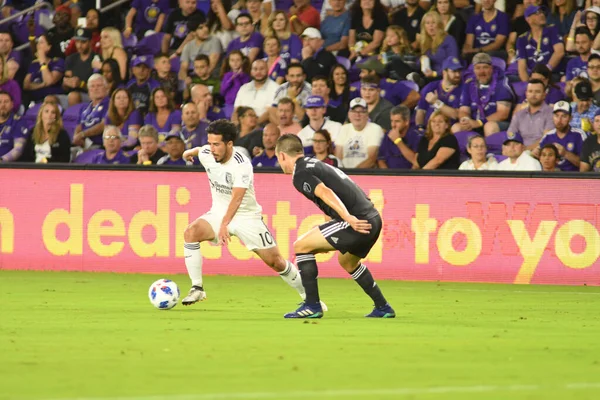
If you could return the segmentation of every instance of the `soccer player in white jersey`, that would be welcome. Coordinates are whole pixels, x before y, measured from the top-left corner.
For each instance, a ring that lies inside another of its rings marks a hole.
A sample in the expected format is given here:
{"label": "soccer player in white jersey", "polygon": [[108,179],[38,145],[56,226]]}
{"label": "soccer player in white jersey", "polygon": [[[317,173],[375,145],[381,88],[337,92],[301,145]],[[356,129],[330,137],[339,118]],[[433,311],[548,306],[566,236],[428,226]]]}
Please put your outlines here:
{"label": "soccer player in white jersey", "polygon": [[297,291],[304,300],[305,294],[300,275],[296,267],[290,262],[283,258],[268,228],[262,220],[262,208],[256,201],[253,179],[253,168],[250,161],[232,146],[237,134],[237,130],[234,124],[227,120],[221,119],[213,122],[207,127],[208,144],[185,151],[182,157],[187,161],[192,161],[197,156],[207,173],[211,188],[212,202],[211,209],[188,226],[184,233],[184,253],[186,267],[193,285],[187,296],[182,301],[182,305],[189,305],[207,298],[203,287],[202,270],[203,261],[199,242],[210,241],[216,244],[226,245],[230,240],[230,235],[235,235],[245,244],[248,249],[255,252],[269,267],[278,272],[282,279]]}

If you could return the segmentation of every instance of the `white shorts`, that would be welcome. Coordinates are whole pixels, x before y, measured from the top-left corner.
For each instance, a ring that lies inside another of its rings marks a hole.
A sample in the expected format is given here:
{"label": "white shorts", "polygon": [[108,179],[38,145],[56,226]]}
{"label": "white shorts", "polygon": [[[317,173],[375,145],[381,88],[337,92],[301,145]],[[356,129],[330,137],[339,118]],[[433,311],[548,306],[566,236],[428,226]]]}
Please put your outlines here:
{"label": "white shorts", "polygon": [[[228,232],[240,239],[247,249],[251,251],[275,247],[276,243],[266,224],[263,221],[261,216],[235,216],[228,227]],[[199,217],[208,222],[212,227],[215,237],[212,241],[213,245],[218,243],[218,235],[223,217],[223,214],[217,214],[209,212]]]}

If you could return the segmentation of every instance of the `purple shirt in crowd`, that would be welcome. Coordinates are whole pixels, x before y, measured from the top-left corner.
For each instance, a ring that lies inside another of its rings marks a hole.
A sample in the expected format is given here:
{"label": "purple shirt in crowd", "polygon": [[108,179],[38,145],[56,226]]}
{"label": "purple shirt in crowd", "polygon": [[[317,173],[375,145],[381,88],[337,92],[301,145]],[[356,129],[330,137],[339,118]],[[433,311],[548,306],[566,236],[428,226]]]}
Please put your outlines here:
{"label": "purple shirt in crowd", "polygon": [[[389,78],[382,78],[379,86],[381,90],[380,95],[394,105],[400,105],[407,97],[411,93],[412,89],[403,83]],[[350,100],[356,97],[360,97],[361,82],[358,81],[351,84],[351,89],[355,87],[355,91],[350,91]]]}
{"label": "purple shirt in crowd", "polygon": [[228,46],[226,53],[229,54],[234,50],[238,50],[247,57],[253,48],[259,48],[259,57],[262,52],[263,42],[263,36],[257,32],[253,32],[248,40],[243,43],[239,37],[231,41]]}
{"label": "purple shirt in crowd", "polygon": [[583,61],[580,56],[578,56],[569,60],[566,67],[566,80],[568,81],[572,80],[577,77],[581,77],[588,78],[587,67],[587,61]]}
{"label": "purple shirt in crowd", "polygon": [[565,94],[561,89],[557,87],[552,86],[547,89],[545,102],[548,104],[554,104],[562,100],[566,100],[566,96]]}
{"label": "purple shirt in crowd", "polygon": [[148,30],[153,30],[160,14],[167,14],[169,11],[169,0],[133,0],[130,7],[136,9],[136,14],[134,27],[136,34],[144,33]]}
{"label": "purple shirt in crowd", "polygon": [[[587,139],[587,134],[583,131],[572,127],[567,134],[562,139],[557,136],[556,129],[554,129],[548,132],[540,141],[539,146],[541,148],[547,144],[552,144],[557,143],[563,146],[566,150],[579,156],[581,152],[583,142]],[[574,165],[564,157],[559,162],[558,166],[561,171],[579,171],[579,167]]]}
{"label": "purple shirt in crowd", "polygon": [[291,34],[288,39],[280,39],[281,47],[281,56],[288,60],[295,59],[301,62],[302,58],[302,52],[303,44],[301,39],[295,34]]}
{"label": "purple shirt in crowd", "polygon": [[206,129],[209,125],[209,121],[202,120],[195,129],[191,130],[184,126],[181,131],[185,139],[186,149],[192,149],[190,148],[200,147],[206,144],[208,140],[207,137]]}
{"label": "purple shirt in crowd", "polygon": [[276,155],[273,155],[273,157],[268,157],[265,151],[259,155],[255,157],[252,159],[252,163],[253,167],[277,167],[279,166],[278,161]]}
{"label": "purple shirt in crowd", "polygon": [[[497,110],[497,102],[513,102],[513,92],[505,78],[499,78],[492,93],[490,93],[490,85],[479,85],[477,80],[474,79],[463,86],[460,102],[461,107],[465,106],[471,108],[471,117],[474,119],[484,120],[487,116],[494,114]],[[483,115],[482,115],[480,107],[483,108]]]}
{"label": "purple shirt in crowd", "polygon": [[157,165],[176,166],[186,166],[187,164],[183,158],[180,158],[176,160],[172,160],[170,156],[166,155],[157,162]]}
{"label": "purple shirt in crowd", "polygon": [[181,126],[181,110],[176,109],[171,111],[167,120],[163,126],[159,126],[156,117],[156,113],[148,113],[144,120],[144,125],[150,125],[154,126],[157,130],[159,135],[159,143],[164,142],[166,135],[172,130],[174,125],[178,125]]}
{"label": "purple shirt in crowd", "polygon": [[223,77],[220,90],[221,94],[225,99],[225,104],[229,105],[233,105],[238,92],[241,86],[251,81],[250,76],[243,72],[235,73],[230,71],[226,73]]}
{"label": "purple shirt in crowd", "polygon": [[[123,143],[129,139],[131,127],[136,125],[140,127],[142,126],[144,122],[142,117],[138,110],[133,110],[123,124],[123,126],[121,129],[121,133],[123,137]],[[105,125],[115,125],[110,119],[107,113],[105,120]]]}
{"label": "purple shirt in crowd", "polygon": [[[412,169],[412,163],[405,158],[396,144],[385,134],[379,148],[378,157],[379,160],[384,160],[389,168],[404,169]],[[408,131],[402,141],[411,149],[416,153],[421,137],[421,136],[415,127],[409,127]]]}
{"label": "purple shirt in crowd", "polygon": [[451,35],[447,35],[436,51],[437,52],[433,53],[429,50],[424,54],[429,57],[431,64],[431,70],[437,72],[437,77],[442,77],[442,72],[443,70],[442,65],[445,59],[450,58],[459,58],[460,54],[455,38]]}
{"label": "purple shirt in crowd", "polygon": [[14,114],[11,114],[9,118],[4,123],[0,123],[0,158],[14,149],[15,140],[20,139],[27,139],[28,131],[25,125],[19,119],[15,119]]}
{"label": "purple shirt in crowd", "polygon": [[12,79],[8,79],[4,84],[0,84],[0,90],[5,91],[11,95],[13,102],[13,111],[16,112],[18,111],[22,103],[21,96],[21,89],[16,81]]}
{"label": "purple shirt in crowd", "polygon": [[16,62],[17,64],[21,65],[22,57],[21,53],[18,51],[12,50],[7,59],[7,62],[12,60]]}
{"label": "purple shirt in crowd", "polygon": [[[278,77],[282,77],[285,79],[287,72],[287,67],[291,60],[287,59],[280,55],[278,59],[274,64],[268,71],[268,75],[271,80],[276,81]],[[267,62],[268,58],[263,58],[264,61]]]}
{"label": "purple shirt in crowd", "polygon": [[438,80],[427,84],[421,91],[421,96],[417,106],[417,110],[422,110],[426,111],[425,121],[428,121],[430,116],[436,109],[426,101],[426,94],[437,91],[438,99],[451,108],[458,109],[460,105],[460,100],[463,89],[463,84],[461,84],[450,91],[446,92],[442,87],[442,81]]}
{"label": "purple shirt in crowd", "polygon": [[[63,94],[62,83],[62,79],[53,85],[30,91],[30,93],[34,101],[38,102],[43,100],[45,96],[53,94]],[[43,81],[40,69],[40,64],[38,60],[36,60],[29,66],[28,73],[30,76],[31,83],[40,83]],[[57,71],[64,74],[65,69],[64,60],[60,58],[54,58],[49,61],[47,68],[52,72]]]}
{"label": "purple shirt in crowd", "polygon": [[130,164],[130,158],[124,154],[122,150],[119,150],[117,154],[113,158],[109,160],[106,156],[105,150],[98,154],[92,159],[91,164]]}
{"label": "purple shirt in crowd", "polygon": [[[94,107],[90,101],[86,107],[82,108],[79,119],[79,124],[82,125],[82,129],[86,130],[104,121],[106,117],[108,111],[109,101],[110,101],[109,97],[105,97],[102,101],[95,106]],[[90,137],[93,143],[97,145],[102,145],[103,138],[101,134]]]}
{"label": "purple shirt in crowd", "polygon": [[494,42],[497,35],[502,35],[508,37],[510,32],[510,19],[506,13],[496,10],[496,15],[490,22],[484,21],[483,12],[474,15],[468,20],[466,32],[468,34],[474,34],[473,48],[480,48],[488,45]]}
{"label": "purple shirt in crowd", "polygon": [[554,51],[554,45],[558,43],[562,43],[563,39],[555,25],[543,27],[541,43],[536,42],[530,32],[526,32],[519,36],[516,42],[516,59],[518,60],[522,59],[526,60],[528,73],[539,63],[547,65]]}

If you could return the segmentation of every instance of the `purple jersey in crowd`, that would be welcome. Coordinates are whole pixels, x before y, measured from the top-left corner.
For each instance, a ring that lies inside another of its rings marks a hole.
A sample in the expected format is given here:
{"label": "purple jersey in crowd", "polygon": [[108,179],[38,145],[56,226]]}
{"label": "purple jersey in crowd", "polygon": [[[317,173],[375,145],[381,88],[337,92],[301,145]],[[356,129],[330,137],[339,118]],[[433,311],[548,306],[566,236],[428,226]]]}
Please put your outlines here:
{"label": "purple jersey in crowd", "polygon": [[463,107],[465,106],[471,108],[471,118],[481,120],[485,120],[487,116],[494,114],[497,110],[497,102],[512,102],[514,98],[512,90],[505,78],[495,78],[487,85],[479,85],[476,79],[474,79],[464,85],[460,100],[460,106]]}
{"label": "purple jersey in crowd", "polygon": [[124,154],[122,150],[119,150],[117,154],[113,158],[109,160],[106,156],[105,150],[98,154],[92,159],[91,164],[130,164],[130,158]]}
{"label": "purple jersey in crowd", "polygon": [[522,59],[526,60],[528,73],[532,70],[537,63],[548,64],[551,57],[554,52],[554,45],[558,43],[562,43],[563,39],[556,26],[551,25],[543,28],[541,39],[541,43],[536,42],[530,32],[524,33],[518,37],[516,44],[516,59],[518,60]]}
{"label": "purple jersey in crowd", "polygon": [[273,157],[268,157],[265,151],[259,155],[255,157],[252,159],[252,163],[253,167],[277,167],[279,166],[278,161],[276,155],[273,155]]}
{"label": "purple jersey in crowd", "polygon": [[291,34],[288,39],[280,39],[281,47],[281,56],[287,60],[295,59],[299,61],[298,62],[302,60],[302,54],[301,56],[303,45],[302,41],[296,34]]}
{"label": "purple jersey in crowd", "polygon": [[578,56],[569,60],[566,67],[566,81],[570,81],[577,77],[583,77],[588,79],[587,66],[587,61],[583,61],[580,56]]}
{"label": "purple jersey in crowd", "polygon": [[510,32],[510,20],[507,14],[496,9],[496,16],[490,22],[484,21],[483,12],[472,16],[468,21],[467,26],[466,33],[475,35],[474,36],[473,48],[480,48],[488,45],[494,42],[497,35],[502,35],[508,37]]}
{"label": "purple jersey in crowd", "polygon": [[172,160],[170,156],[168,155],[167,155],[158,160],[157,165],[174,166],[185,166],[187,165],[186,161],[182,158],[180,158],[176,160]]}
{"label": "purple jersey in crowd", "polygon": [[156,113],[148,113],[144,120],[144,125],[150,125],[154,126],[157,130],[159,135],[159,143],[164,142],[166,135],[172,130],[174,125],[178,125],[181,126],[181,110],[176,109],[176,110],[171,111],[167,120],[163,126],[159,126],[156,117]]}
{"label": "purple jersey in crowd", "polygon": [[224,74],[221,84],[220,91],[225,100],[225,104],[229,105],[233,105],[235,101],[238,92],[241,86],[251,81],[251,77],[243,72],[235,73],[230,71]]}
{"label": "purple jersey in crowd", "polygon": [[200,147],[207,144],[207,136],[206,129],[209,125],[209,121],[200,121],[197,127],[193,130],[189,130],[184,126],[181,131],[185,139],[186,149],[192,149],[190,148]]}
{"label": "purple jersey in crowd", "polygon": [[131,4],[131,8],[135,8],[137,12],[136,13],[134,28],[136,33],[144,33],[148,30],[153,30],[160,14],[167,14],[169,11],[169,4],[168,0],[133,0]]}
{"label": "purple jersey in crowd", "polygon": [[25,125],[19,119],[15,118],[14,114],[12,114],[4,123],[0,123],[0,157],[1,157],[10,152],[14,148],[15,140],[20,139],[27,139],[28,134],[28,130]]}
{"label": "purple jersey in crowd", "polygon": [[[405,158],[396,144],[395,145],[387,135],[384,135],[378,154],[378,159],[386,162],[388,168],[405,169],[412,169],[412,163]],[[410,127],[402,141],[416,153],[421,137],[418,131],[414,127]]]}
{"label": "purple jersey in crowd", "polygon": [[[140,128],[144,123],[143,119],[141,115],[138,111],[134,109],[130,114],[123,124],[123,127],[121,128],[121,132],[124,142],[130,135],[131,126],[138,125]],[[116,125],[111,122],[108,115],[106,115],[105,120],[105,125]]]}
{"label": "purple jersey in crowd", "polygon": [[259,55],[260,55],[262,51],[263,41],[263,36],[257,32],[253,32],[248,40],[243,43],[239,37],[231,41],[227,48],[227,54],[234,50],[238,50],[247,57],[253,48],[260,48]]}
{"label": "purple jersey in crowd", "polygon": [[429,120],[430,116],[436,109],[426,101],[426,94],[437,91],[438,99],[451,108],[458,109],[460,105],[460,100],[463,89],[463,84],[461,84],[450,91],[446,92],[442,87],[442,81],[438,80],[427,84],[421,91],[421,96],[417,106],[417,110],[422,110],[426,111],[425,121]]}
{"label": "purple jersey in crowd", "polygon": [[[86,130],[104,121],[106,117],[108,111],[109,101],[110,101],[109,97],[105,97],[102,101],[95,106],[93,106],[91,102],[85,107],[81,111],[78,123],[81,125],[83,130]],[[94,144],[98,145],[102,145],[102,135],[96,135],[90,138]]]}
{"label": "purple jersey in crowd", "polygon": [[[568,151],[578,156],[580,155],[583,142],[587,139],[587,134],[582,130],[574,128],[571,128],[567,134],[561,140],[556,133],[556,128],[550,131],[540,140],[539,147],[541,148],[547,144],[552,144],[557,143],[564,147]],[[559,162],[558,166],[561,171],[579,171],[579,167],[574,165],[564,157]]]}
{"label": "purple jersey in crowd", "polygon": [[[45,96],[52,94],[63,94],[62,83],[62,79],[53,85],[30,91],[30,94],[35,102],[43,100]],[[43,83],[42,74],[40,68],[40,64],[38,60],[29,65],[28,74],[30,74],[30,83]],[[54,58],[49,61],[47,68],[52,72],[57,71],[64,74],[65,69],[64,60],[60,58]]]}

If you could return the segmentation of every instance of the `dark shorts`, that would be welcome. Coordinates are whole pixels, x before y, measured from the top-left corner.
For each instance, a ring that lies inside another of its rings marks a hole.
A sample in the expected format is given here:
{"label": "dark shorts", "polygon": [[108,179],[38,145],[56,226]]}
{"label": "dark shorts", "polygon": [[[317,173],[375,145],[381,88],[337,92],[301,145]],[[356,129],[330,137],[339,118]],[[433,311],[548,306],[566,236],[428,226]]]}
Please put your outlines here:
{"label": "dark shorts", "polygon": [[344,254],[349,253],[362,258],[365,258],[378,239],[382,228],[382,221],[380,215],[367,219],[372,226],[369,234],[363,234],[356,231],[346,222],[334,219],[319,226],[320,231],[332,247]]}

